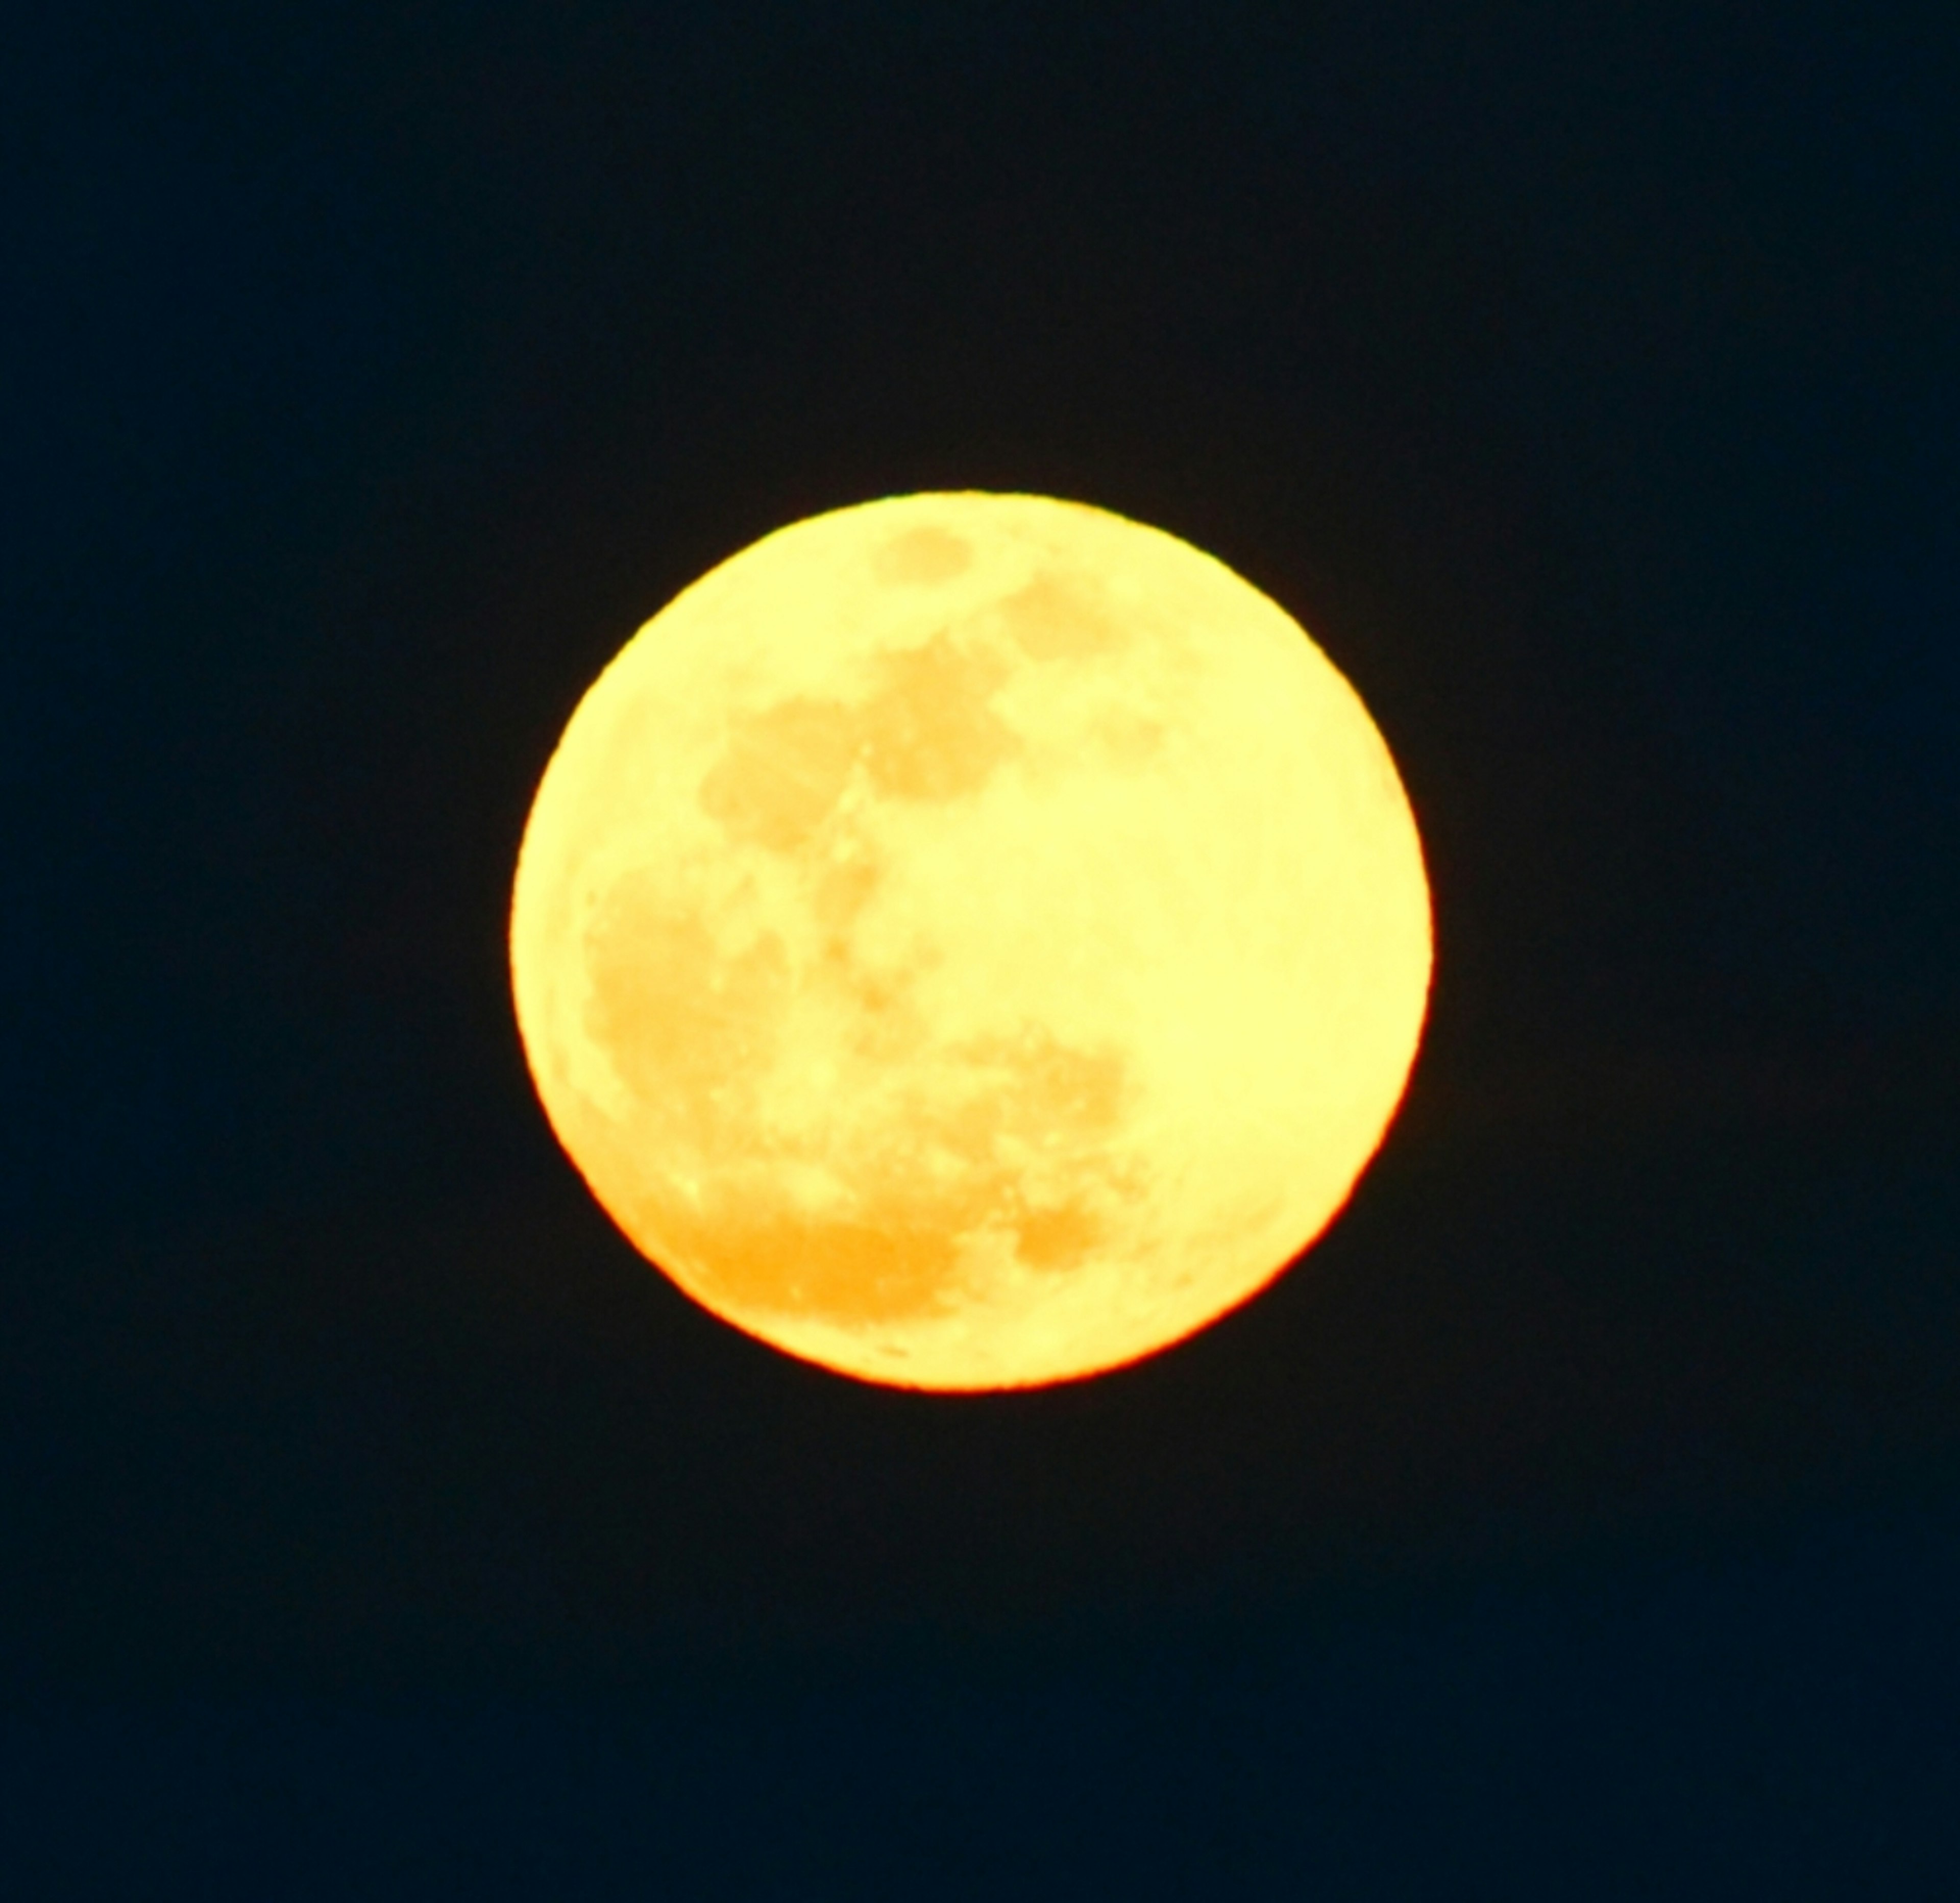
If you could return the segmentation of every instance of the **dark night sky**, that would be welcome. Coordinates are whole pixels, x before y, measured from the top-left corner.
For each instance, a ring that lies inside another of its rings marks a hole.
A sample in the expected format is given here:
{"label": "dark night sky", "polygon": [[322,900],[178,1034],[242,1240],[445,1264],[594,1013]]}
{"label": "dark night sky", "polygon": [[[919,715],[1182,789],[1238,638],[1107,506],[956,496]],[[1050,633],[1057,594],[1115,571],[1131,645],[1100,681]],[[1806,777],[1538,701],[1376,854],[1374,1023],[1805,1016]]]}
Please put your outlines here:
{"label": "dark night sky", "polygon": [[[12,1895],[885,1895],[1932,1896],[1960,1847],[1960,34],[1901,8],[1681,5],[593,4],[285,6],[45,8],[0,72],[5,188],[4,1198],[0,1338],[0,1852]],[[940,1401],[855,1386],[774,1355],[691,1307],[611,1231],[556,1147],[530,1092],[507,1001],[502,929],[519,829],[557,730],[600,664],[676,589],[764,531],[818,509],[926,486],[1029,489],[1098,501],[1208,547],[1292,609],[1362,691],[1399,758],[1431,855],[1440,959],[1430,1029],[1405,1115],[1344,1218],[1300,1269],[1199,1341],[1110,1380],[1020,1396]]]}

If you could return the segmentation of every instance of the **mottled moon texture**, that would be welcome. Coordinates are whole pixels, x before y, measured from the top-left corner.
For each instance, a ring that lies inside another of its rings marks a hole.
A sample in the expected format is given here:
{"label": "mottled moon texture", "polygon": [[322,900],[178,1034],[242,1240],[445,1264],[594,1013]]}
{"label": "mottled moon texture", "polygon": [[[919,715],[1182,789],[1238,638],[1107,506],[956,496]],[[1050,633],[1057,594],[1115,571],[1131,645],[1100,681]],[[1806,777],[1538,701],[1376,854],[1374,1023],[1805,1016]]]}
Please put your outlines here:
{"label": "mottled moon texture", "polygon": [[527,1058],[552,1128],[602,1204],[644,1254],[716,1315],[788,1353],[875,1383],[951,1391],[1029,1386],[1106,1370],[1177,1341],[1254,1294],[1323,1230],[1377,1147],[1404,1089],[1423,1023],[1431,964],[1431,917],[1417,827],[1389,751],[1360,699],[1297,623],[1223,565],[1169,535],[1089,506],[1017,494],[926,493],[837,510],[774,533],[712,570],[638,632],[578,705],[545,773],[521,845],[510,928],[515,1005]]}

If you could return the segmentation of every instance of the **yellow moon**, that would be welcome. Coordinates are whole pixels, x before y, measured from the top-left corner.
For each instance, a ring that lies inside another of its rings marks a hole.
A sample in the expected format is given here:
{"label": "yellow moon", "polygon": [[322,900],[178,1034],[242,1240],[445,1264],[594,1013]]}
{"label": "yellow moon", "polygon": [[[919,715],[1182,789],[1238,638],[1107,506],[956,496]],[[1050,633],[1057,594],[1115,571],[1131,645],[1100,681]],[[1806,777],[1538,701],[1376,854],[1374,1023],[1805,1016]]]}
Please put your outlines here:
{"label": "yellow moon", "polygon": [[770,534],[711,571],[638,630],[578,705],[542,779],[518,857],[510,929],[515,1009],[529,1065],[552,1126],[599,1201],[639,1250],[709,1310],[784,1351],[867,1380],[924,1389],[980,1390],[1048,1384],[1125,1364],[1188,1336],[1260,1290],[1325,1229],[1378,1146],[1406,1084],[1424,1019],[1433,953],[1429,897],[1416,824],[1389,750],[1358,696],[1293,619],[1223,564],[1168,534],[1092,507],[1027,495],[927,492],[836,510]]}

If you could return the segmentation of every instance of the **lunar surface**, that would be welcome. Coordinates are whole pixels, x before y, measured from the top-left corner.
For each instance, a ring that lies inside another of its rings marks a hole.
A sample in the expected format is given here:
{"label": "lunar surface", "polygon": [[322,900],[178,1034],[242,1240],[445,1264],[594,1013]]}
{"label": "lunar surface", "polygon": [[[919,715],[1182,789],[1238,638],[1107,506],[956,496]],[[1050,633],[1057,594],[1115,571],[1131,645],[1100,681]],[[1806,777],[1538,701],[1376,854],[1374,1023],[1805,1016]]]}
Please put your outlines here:
{"label": "lunar surface", "polygon": [[1170,536],[1088,506],[1025,495],[947,492],[883,500],[800,521],[743,550],[681,594],[632,638],[578,706],[543,777],[520,849],[510,930],[515,1004],[527,1056],[552,1126],[599,1201],[640,1250],[700,1303],[778,1348],[864,1380],[919,1388],[975,1390],[1040,1384],[1119,1366],[1183,1338],[1255,1294],[1322,1232],[1380,1142],[1414,1061],[1430,978],[1431,922],[1418,832],[1389,753],[1357,695],[1295,622],[1225,566]]}

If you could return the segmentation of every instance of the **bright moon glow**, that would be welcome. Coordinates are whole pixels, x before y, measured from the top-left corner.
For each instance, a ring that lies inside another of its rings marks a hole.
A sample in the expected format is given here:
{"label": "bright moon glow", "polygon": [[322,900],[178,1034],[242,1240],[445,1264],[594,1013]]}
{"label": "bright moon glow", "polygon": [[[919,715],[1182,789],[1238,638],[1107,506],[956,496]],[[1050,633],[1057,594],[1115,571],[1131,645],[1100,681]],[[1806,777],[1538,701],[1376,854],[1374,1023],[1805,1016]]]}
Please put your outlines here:
{"label": "bright moon glow", "polygon": [[600,1202],[643,1253],[714,1313],[790,1354],[880,1383],[967,1391],[1041,1384],[1107,1370],[1177,1341],[1246,1300],[1322,1232],[1379,1143],[1413,1064],[1430,982],[1432,927],[1418,832],[1389,751],[1359,699],[1297,622],[1224,565],[1170,536],[1093,508],[1029,495],[934,492],[839,509],[767,536],[686,590],[633,637],[579,705],[543,777],[520,851],[510,929],[515,1002],[527,1056],[552,1125]]}

